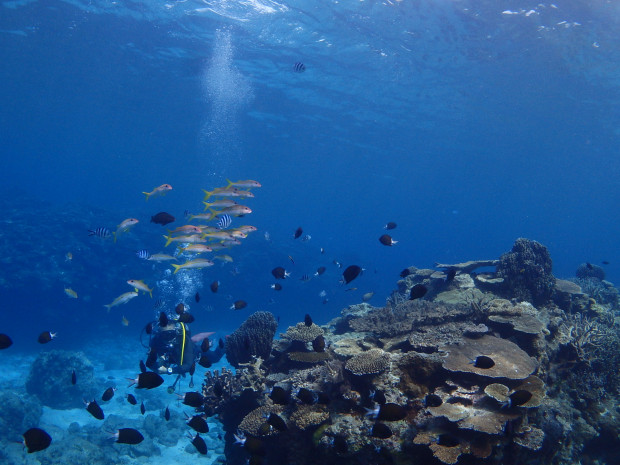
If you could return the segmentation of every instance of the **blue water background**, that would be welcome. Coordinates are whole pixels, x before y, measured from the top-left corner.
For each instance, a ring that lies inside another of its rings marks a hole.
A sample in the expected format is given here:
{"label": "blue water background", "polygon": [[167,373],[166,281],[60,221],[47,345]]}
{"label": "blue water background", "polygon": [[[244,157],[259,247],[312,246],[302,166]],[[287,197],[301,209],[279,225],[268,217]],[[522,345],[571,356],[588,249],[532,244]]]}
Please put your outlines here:
{"label": "blue water background", "polygon": [[[309,314],[323,324],[373,290],[372,305],[383,305],[403,268],[499,257],[519,236],[538,240],[551,250],[556,277],[571,277],[579,263],[609,261],[608,280],[619,281],[618,222],[619,178],[618,48],[619,14],[613,3],[570,1],[541,5],[519,1],[410,2],[332,1],[226,3],[222,2],[61,2],[5,1],[0,3],[0,142],[2,162],[0,184],[5,206],[14,201],[29,231],[11,230],[12,212],[1,213],[3,235],[21,246],[4,241],[1,274],[10,284],[0,287],[1,329],[16,341],[15,350],[39,350],[35,335],[48,328],[59,333],[55,348],[78,348],[92,341],[116,337],[138,339],[141,327],[154,315],[152,299],[142,296],[107,313],[103,306],[127,290],[126,279],[143,279],[172,305],[184,300],[197,318],[193,331],[231,332],[253,311],[269,310],[280,318],[280,331]],[[202,190],[225,185],[227,179],[257,179],[263,185],[247,203],[254,212],[232,225],[251,224],[259,229],[230,253],[235,262],[188,274],[165,292],[159,286],[169,265],[144,263],[134,256],[139,247],[163,253],[162,227],[148,222],[157,211],[169,211],[182,223],[183,211],[201,211]],[[104,226],[112,229],[130,215],[141,222],[116,244],[87,237],[86,229]],[[338,284],[342,272],[333,261],[365,267],[365,273],[348,287]],[[270,290],[272,267],[283,266],[292,273],[281,292]],[[384,247],[378,240],[387,221],[397,221],[394,247]],[[168,195],[146,201],[141,193],[166,182],[174,187]],[[305,284],[299,277],[326,265],[326,274]],[[291,238],[298,225],[313,238],[305,243]],[[238,298],[248,301],[247,309],[233,312],[227,308]],[[75,288],[80,298],[71,301],[63,292],[64,287]],[[21,259],[29,244],[40,252],[33,258]],[[220,293],[212,295],[207,284],[220,279]],[[305,73],[293,73],[294,62],[304,62]],[[203,296],[199,304],[192,301],[195,290]],[[29,279],[10,279],[25,270]],[[325,290],[330,301],[323,305],[320,291]],[[121,326],[122,315],[131,321],[129,327]],[[73,261],[64,262],[66,252],[73,252]]]}

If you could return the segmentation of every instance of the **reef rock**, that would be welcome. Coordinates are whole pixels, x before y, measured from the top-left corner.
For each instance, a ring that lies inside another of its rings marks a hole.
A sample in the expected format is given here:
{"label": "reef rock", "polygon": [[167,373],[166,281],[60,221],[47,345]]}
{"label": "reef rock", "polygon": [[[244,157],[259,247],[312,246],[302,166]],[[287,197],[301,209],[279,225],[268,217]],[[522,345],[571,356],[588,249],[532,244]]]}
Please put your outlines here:
{"label": "reef rock", "polygon": [[12,390],[2,390],[0,393],[0,437],[7,438],[19,437],[25,431],[30,428],[38,425],[42,413],[42,409],[41,405],[36,397],[26,396],[20,396]]}
{"label": "reef rock", "polygon": [[[33,363],[26,382],[26,388],[28,393],[36,396],[44,405],[58,409],[67,409],[83,407],[83,399],[93,399],[99,391],[94,381],[94,368],[92,364],[83,353],[59,350],[54,350],[41,353]],[[76,374],[77,382],[74,386],[71,381],[73,370]]]}
{"label": "reef rock", "polygon": [[277,327],[277,322],[272,313],[260,311],[253,314],[236,330],[226,339],[226,357],[230,364],[237,368],[243,363],[247,363],[251,361],[252,357],[260,357],[264,359],[268,359],[271,352],[272,343]]}

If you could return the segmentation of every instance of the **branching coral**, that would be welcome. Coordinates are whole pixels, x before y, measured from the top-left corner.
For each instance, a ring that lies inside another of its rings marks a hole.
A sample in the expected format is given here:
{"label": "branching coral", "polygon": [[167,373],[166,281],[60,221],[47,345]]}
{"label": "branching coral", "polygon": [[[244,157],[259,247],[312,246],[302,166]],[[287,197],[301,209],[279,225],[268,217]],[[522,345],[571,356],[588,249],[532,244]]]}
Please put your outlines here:
{"label": "branching coral", "polygon": [[578,361],[582,361],[589,364],[597,358],[602,346],[603,332],[595,320],[591,320],[579,313],[577,313],[561,324],[559,328],[559,332],[558,336],[562,344],[568,344],[575,352]]}

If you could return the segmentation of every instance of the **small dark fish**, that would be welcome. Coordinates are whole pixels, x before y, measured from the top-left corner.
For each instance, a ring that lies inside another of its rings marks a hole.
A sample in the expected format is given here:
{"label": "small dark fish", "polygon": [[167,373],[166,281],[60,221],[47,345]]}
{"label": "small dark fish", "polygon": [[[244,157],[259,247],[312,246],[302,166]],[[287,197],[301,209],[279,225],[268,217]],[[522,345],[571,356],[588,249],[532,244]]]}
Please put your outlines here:
{"label": "small dark fish", "polygon": [[300,280],[304,282],[308,282],[311,278],[312,277],[307,274],[303,274],[300,279]]}
{"label": "small dark fish", "polygon": [[196,303],[199,303],[200,301],[200,296],[199,292],[196,292],[195,296],[194,296]]}
{"label": "small dark fish", "polygon": [[401,271],[400,276],[401,278],[405,278],[411,274],[411,270],[410,272],[409,268],[406,268]]}
{"label": "small dark fish", "polygon": [[154,309],[160,309],[165,305],[165,301],[162,299],[160,298],[156,300],[153,306]]}
{"label": "small dark fish", "polygon": [[193,363],[190,368],[189,371],[190,376],[193,376],[194,372],[195,374],[196,363]]}
{"label": "small dark fish", "polygon": [[229,227],[232,222],[232,218],[229,215],[225,214],[221,216],[220,216],[218,221],[216,224],[217,229],[225,229]]}
{"label": "small dark fish", "polygon": [[326,344],[323,335],[318,335],[312,342],[312,346],[314,351],[317,352],[324,352],[325,350]]}
{"label": "small dark fish", "polygon": [[210,284],[210,289],[213,293],[217,293],[217,292],[219,288],[220,282],[216,280]]}
{"label": "small dark fish", "polygon": [[71,379],[71,383],[72,385],[76,385],[77,381],[77,378],[75,370],[72,371]]}
{"label": "small dark fish", "polygon": [[454,268],[449,268],[446,272],[446,282],[450,282],[454,280],[457,273],[457,270]]}
{"label": "small dark fish", "polygon": [[175,308],[175,312],[179,315],[183,314],[185,311],[185,307],[183,303],[179,303]]}
{"label": "small dark fish", "polygon": [[141,249],[136,252],[137,257],[141,259],[148,260],[151,256],[150,252],[146,249]]}
{"label": "small dark fish", "polygon": [[312,326],[313,322],[313,321],[310,315],[308,314],[306,314],[304,318],[304,322],[305,326]]}
{"label": "small dark fish", "polygon": [[275,283],[271,285],[271,288],[277,291],[283,290],[282,289],[282,285],[278,283]]}
{"label": "small dark fish", "polygon": [[152,334],[153,323],[151,322],[150,322],[145,326],[145,330],[146,334]]}
{"label": "small dark fish", "polygon": [[198,364],[203,367],[206,368],[210,368],[212,365],[212,363],[208,356],[204,355],[202,355],[198,361]]}
{"label": "small dark fish", "polygon": [[49,342],[56,337],[56,333],[53,333],[49,331],[46,331],[41,333],[38,337],[38,342],[42,344],[48,343]]}
{"label": "small dark fish", "polygon": [[51,444],[52,440],[51,436],[45,431],[39,428],[31,428],[22,435],[24,439],[23,443],[26,447],[28,453],[32,453],[40,451],[46,449]]}
{"label": "small dark fish", "polygon": [[140,373],[136,379],[130,379],[131,383],[130,386],[136,384],[136,388],[141,389],[152,389],[157,387],[164,383],[164,379],[160,375],[156,373],[151,371]]}
{"label": "small dark fish", "polygon": [[341,281],[342,283],[347,284],[348,284],[359,276],[362,271],[362,268],[356,265],[349,265],[351,266],[347,267],[343,273],[343,277]]}
{"label": "small dark fish", "polygon": [[197,408],[203,406],[204,402],[204,397],[200,393],[196,392],[188,392],[183,395],[179,395],[182,400],[182,403],[191,407]]}
{"label": "small dark fish", "polygon": [[414,300],[420,298],[421,298],[427,293],[427,289],[424,285],[420,284],[416,284],[412,288],[411,287],[409,300]]}
{"label": "small dark fish", "polygon": [[169,410],[168,406],[167,406],[164,412],[164,417],[166,421],[169,421],[170,419],[170,415],[171,415]]}
{"label": "small dark fish", "polygon": [[259,426],[259,427],[257,431],[258,432],[258,436],[265,436],[270,434],[273,430],[273,427],[268,423],[266,422]]}
{"label": "small dark fish", "polygon": [[348,445],[347,441],[345,437],[340,435],[338,436],[333,437],[333,446],[336,453],[341,454],[346,454],[348,451]]}
{"label": "small dark fish", "polygon": [[398,225],[394,222],[388,222],[384,227],[384,229],[388,230],[395,229],[397,226]]}
{"label": "small dark fish", "polygon": [[319,392],[317,395],[317,399],[316,404],[328,405],[331,403],[331,399],[329,395],[328,394],[323,392]]}
{"label": "small dark fish", "polygon": [[195,317],[191,314],[187,312],[183,313],[184,314],[179,315],[178,321],[182,323],[189,324],[190,324],[195,321]]}
{"label": "small dark fish", "polygon": [[134,395],[132,394],[127,394],[127,396],[126,397],[128,402],[132,405],[136,405],[137,403],[137,401]]}
{"label": "small dark fish", "polygon": [[224,386],[219,380],[215,382],[213,388],[213,392],[217,397],[221,397],[223,395],[224,391]]}
{"label": "small dark fish", "polygon": [[283,388],[279,386],[274,386],[270,395],[269,396],[274,403],[280,405],[287,405],[290,401],[290,393]]}
{"label": "small dark fish", "polygon": [[195,437],[192,439],[192,443],[200,454],[202,455],[206,455],[207,453],[207,446],[204,440],[199,436],[198,432]]}
{"label": "small dark fish", "polygon": [[231,305],[230,309],[235,310],[239,310],[244,308],[247,307],[247,302],[246,302],[242,300],[237,300]]}
{"label": "small dark fish", "polygon": [[146,409],[144,403],[145,402],[141,402],[140,410],[142,415],[144,415],[146,411]]}
{"label": "small dark fish", "polygon": [[424,405],[427,407],[438,407],[443,404],[443,401],[440,396],[439,396],[435,394],[429,394],[425,397],[424,401]]}
{"label": "small dark fish", "polygon": [[5,334],[0,334],[0,350],[5,349],[11,346],[13,343],[12,339],[9,336]]}
{"label": "small dark fish", "polygon": [[272,412],[269,416],[267,420],[267,424],[268,423],[276,429],[280,431],[285,431],[288,429],[285,421],[278,415]]}
{"label": "small dark fish", "polygon": [[102,400],[104,401],[108,401],[111,400],[114,395],[116,388],[112,387],[108,387],[104,392],[102,396]]}
{"label": "small dark fish", "polygon": [[295,232],[293,237],[296,239],[300,237],[303,233],[303,229],[300,227],[298,227]]}
{"label": "small dark fish", "polygon": [[594,269],[593,268],[593,265],[590,263],[586,263],[586,268],[590,270]]}
{"label": "small dark fish", "polygon": [[109,229],[105,227],[99,227],[93,230],[88,230],[88,236],[94,236],[102,238],[107,238],[111,236],[111,233]]}
{"label": "small dark fish", "polygon": [[160,312],[159,318],[158,322],[160,327],[164,327],[168,325],[169,321],[167,316],[165,312]]}
{"label": "small dark fish", "polygon": [[260,456],[265,456],[266,452],[263,441],[257,438],[252,437],[248,437],[244,443],[244,447],[250,454]]}
{"label": "small dark fish", "polygon": [[271,272],[273,276],[277,279],[285,279],[288,275],[288,274],[283,267],[275,267]]}
{"label": "small dark fish", "polygon": [[222,338],[220,338],[218,342],[218,346],[220,349],[224,349],[225,345],[225,344]]}
{"label": "small dark fish", "polygon": [[532,397],[532,393],[526,390],[521,389],[514,392],[509,396],[509,406],[519,406],[523,405],[529,401]]}
{"label": "small dark fish", "polygon": [[314,274],[315,276],[319,276],[323,274],[326,270],[326,267],[322,266],[317,269],[317,270]]}
{"label": "small dark fish", "polygon": [[309,405],[316,403],[317,398],[315,394],[313,392],[306,388],[300,388],[297,394],[297,398],[301,400],[304,404]]}
{"label": "small dark fish", "polygon": [[398,241],[393,240],[391,236],[387,234],[385,234],[381,236],[380,235],[379,242],[382,244],[386,246],[391,246],[397,243]]}
{"label": "small dark fish", "polygon": [[393,403],[385,403],[380,406],[379,412],[377,418],[378,420],[389,421],[396,421],[401,420],[406,417],[406,410],[401,406],[397,404]]}
{"label": "small dark fish", "polygon": [[99,406],[95,400],[92,401],[87,403],[86,408],[87,411],[95,418],[99,420],[103,420],[104,418],[104,413],[100,406]]}
{"label": "small dark fish", "polygon": [[371,432],[371,436],[374,437],[382,439],[386,439],[392,436],[392,432],[391,430],[386,424],[377,422],[379,423],[374,424],[372,429]]}
{"label": "small dark fish", "polygon": [[140,372],[143,373],[147,371],[147,368],[145,364],[141,359],[139,363]]}
{"label": "small dark fish", "polygon": [[165,212],[160,212],[153,216],[152,215],[150,222],[153,223],[159,224],[163,226],[164,226],[175,221],[175,217]]}
{"label": "small dark fish", "polygon": [[121,443],[133,445],[138,444],[142,442],[144,438],[142,434],[138,431],[132,428],[122,428],[113,436],[116,438],[116,442]]}
{"label": "small dark fish", "polygon": [[209,431],[208,423],[202,415],[196,415],[192,417],[186,424],[199,433],[207,434]]}
{"label": "small dark fish", "polygon": [[204,338],[200,346],[201,352],[206,352],[209,350],[210,346],[210,342],[208,338]]}
{"label": "small dark fish", "polygon": [[293,71],[296,73],[303,73],[306,69],[305,65],[301,62],[295,62],[293,66]]}
{"label": "small dark fish", "polygon": [[491,358],[487,356],[483,355],[481,355],[471,362],[475,368],[488,369],[492,368],[495,364],[494,360]]}
{"label": "small dark fish", "polygon": [[382,405],[386,403],[386,399],[385,394],[384,392],[380,390],[376,390],[374,393],[373,397],[373,401],[380,405]]}
{"label": "small dark fish", "polygon": [[609,261],[605,260],[604,259],[601,263],[604,265],[609,265],[610,263]]}

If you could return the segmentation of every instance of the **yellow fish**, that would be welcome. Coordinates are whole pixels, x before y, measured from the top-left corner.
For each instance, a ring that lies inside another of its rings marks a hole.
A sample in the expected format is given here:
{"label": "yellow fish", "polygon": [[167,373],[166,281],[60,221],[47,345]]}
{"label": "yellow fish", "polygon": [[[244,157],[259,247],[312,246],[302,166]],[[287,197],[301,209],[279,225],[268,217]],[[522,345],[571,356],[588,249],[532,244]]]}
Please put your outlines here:
{"label": "yellow fish", "polygon": [[73,256],[71,252],[67,252],[65,255],[65,261],[68,262],[72,260],[73,258]]}
{"label": "yellow fish", "polygon": [[196,259],[185,262],[181,265],[171,264],[175,269],[174,274],[176,274],[179,270],[187,268],[188,269],[196,269],[208,267],[215,265],[212,261],[204,259]]}
{"label": "yellow fish", "polygon": [[147,284],[146,284],[141,280],[137,280],[131,279],[126,282],[131,286],[134,287],[136,291],[141,290],[149,293],[151,298],[152,298],[152,290],[154,289],[149,288]]}
{"label": "yellow fish", "polygon": [[154,196],[164,195],[168,191],[172,190],[172,186],[169,184],[162,184],[162,185],[155,188],[150,192],[144,192],[142,193],[146,195],[146,199],[148,202],[149,197]]}
{"label": "yellow fish", "polygon": [[228,184],[227,188],[233,187],[250,188],[258,188],[263,186],[257,181],[251,180],[242,180],[234,182],[227,179]]}
{"label": "yellow fish", "polygon": [[186,235],[173,237],[169,235],[163,237],[167,239],[165,246],[167,247],[171,242],[192,243],[204,243],[208,241],[204,238],[204,234],[200,235],[195,234],[193,235]]}
{"label": "yellow fish", "polygon": [[131,292],[127,292],[122,294],[115,299],[114,300],[111,304],[104,305],[104,307],[106,307],[108,311],[113,307],[119,305],[124,304],[128,302],[132,299],[138,296],[138,292],[132,291]]}
{"label": "yellow fish", "polygon": [[225,262],[233,262],[233,258],[229,255],[224,254],[222,255],[217,255],[212,258],[216,259],[221,260]]}
{"label": "yellow fish", "polygon": [[173,256],[166,254],[152,254],[147,260],[155,261],[158,262],[170,260],[177,260],[177,258]]}
{"label": "yellow fish", "polygon": [[180,252],[193,253],[199,254],[202,253],[211,252],[212,248],[204,244],[191,244],[186,247],[183,248],[179,247]]}
{"label": "yellow fish", "polygon": [[127,232],[133,226],[139,222],[139,220],[135,218],[128,218],[123,221],[117,226],[117,230],[113,233],[114,237],[114,242],[116,242],[118,235]]}
{"label": "yellow fish", "polygon": [[124,316],[122,318],[122,323],[124,326],[128,326],[129,324],[129,323],[128,319]]}
{"label": "yellow fish", "polygon": [[64,291],[67,296],[71,298],[77,299],[78,297],[77,293],[72,289],[70,288],[65,288]]}

